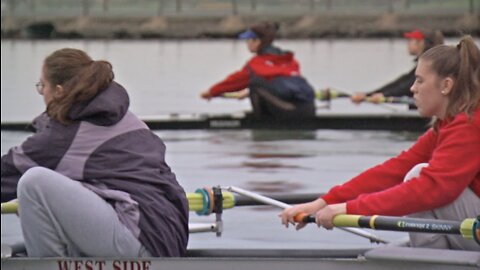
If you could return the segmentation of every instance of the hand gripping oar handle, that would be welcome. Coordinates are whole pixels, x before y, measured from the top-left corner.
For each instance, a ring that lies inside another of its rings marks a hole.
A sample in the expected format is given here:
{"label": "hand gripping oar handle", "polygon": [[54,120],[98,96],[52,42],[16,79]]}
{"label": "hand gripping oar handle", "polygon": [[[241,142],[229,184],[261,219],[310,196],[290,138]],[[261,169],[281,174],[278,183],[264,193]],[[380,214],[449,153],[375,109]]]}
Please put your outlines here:
{"label": "hand gripping oar handle", "polygon": [[[224,188],[223,189],[245,196],[246,196],[266,204],[278,207],[284,209],[291,207],[292,206],[280,201],[258,194],[233,186],[229,186]],[[372,242],[381,243],[388,243],[388,241],[382,239],[375,235],[360,229],[354,228],[343,228],[339,227],[339,229],[349,232],[368,239]],[[299,214],[294,218],[296,222],[306,220],[304,221],[310,222],[312,217],[305,217],[305,215]]]}

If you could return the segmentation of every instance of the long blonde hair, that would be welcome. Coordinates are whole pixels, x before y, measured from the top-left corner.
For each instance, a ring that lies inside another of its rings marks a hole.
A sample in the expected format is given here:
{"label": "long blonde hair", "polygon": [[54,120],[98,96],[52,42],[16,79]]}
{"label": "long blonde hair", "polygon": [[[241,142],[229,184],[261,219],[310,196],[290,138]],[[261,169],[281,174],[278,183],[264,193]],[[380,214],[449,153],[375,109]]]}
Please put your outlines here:
{"label": "long blonde hair", "polygon": [[55,51],[44,60],[43,70],[45,78],[52,86],[61,85],[64,90],[63,95],[53,98],[47,105],[47,115],[63,124],[67,124],[71,122],[68,116],[68,112],[75,103],[88,101],[95,96],[101,91],[105,90],[113,80],[114,76],[111,64],[106,61],[94,61],[84,52],[78,49],[66,48]]}

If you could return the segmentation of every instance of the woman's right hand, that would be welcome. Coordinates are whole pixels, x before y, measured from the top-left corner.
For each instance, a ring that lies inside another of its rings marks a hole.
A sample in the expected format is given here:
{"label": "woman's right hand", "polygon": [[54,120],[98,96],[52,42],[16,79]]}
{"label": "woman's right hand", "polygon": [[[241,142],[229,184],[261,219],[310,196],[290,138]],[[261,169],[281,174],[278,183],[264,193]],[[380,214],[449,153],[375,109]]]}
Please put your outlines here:
{"label": "woman's right hand", "polygon": [[351,101],[356,104],[358,104],[365,100],[366,96],[366,94],[362,93],[355,93],[350,96]]}
{"label": "woman's right hand", "polygon": [[[288,208],[284,209],[279,216],[281,219],[281,223],[287,227],[289,223],[295,224],[295,217],[299,214],[314,214],[327,205],[323,199],[320,198],[316,200],[308,203],[298,204]],[[307,224],[301,222],[296,225],[296,229],[298,230],[304,227]]]}

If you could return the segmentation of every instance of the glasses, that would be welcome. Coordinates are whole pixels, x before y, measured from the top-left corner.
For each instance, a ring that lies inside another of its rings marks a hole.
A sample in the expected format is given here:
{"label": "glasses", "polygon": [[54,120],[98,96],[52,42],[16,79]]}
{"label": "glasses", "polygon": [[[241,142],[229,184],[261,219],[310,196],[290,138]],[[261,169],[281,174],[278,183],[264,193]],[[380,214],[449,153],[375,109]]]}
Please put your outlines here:
{"label": "glasses", "polygon": [[43,88],[45,87],[44,83],[40,82],[37,82],[35,85],[37,92],[41,95],[43,95]]}

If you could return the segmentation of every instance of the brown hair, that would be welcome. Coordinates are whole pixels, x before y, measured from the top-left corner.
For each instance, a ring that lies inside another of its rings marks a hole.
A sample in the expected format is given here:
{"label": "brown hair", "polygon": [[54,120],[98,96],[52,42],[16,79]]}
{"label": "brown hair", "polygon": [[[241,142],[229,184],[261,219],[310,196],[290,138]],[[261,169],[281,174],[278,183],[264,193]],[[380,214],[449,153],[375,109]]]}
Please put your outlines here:
{"label": "brown hair", "polygon": [[424,52],[438,45],[444,44],[444,37],[441,31],[437,30],[433,31],[426,30],[422,32],[424,36],[424,41],[423,52]]}
{"label": "brown hair", "polygon": [[261,43],[260,47],[264,47],[272,44],[273,40],[274,40],[279,27],[278,23],[272,22],[263,21],[254,25],[250,28],[257,36],[260,39]]}
{"label": "brown hair", "polygon": [[[431,67],[441,78],[450,77],[454,78],[454,84],[450,95],[448,96],[449,100],[446,111],[446,118],[452,118],[457,114],[463,112],[470,116],[479,104],[480,100],[480,50],[475,44],[472,36],[464,36],[457,46],[439,45],[427,51],[421,55],[420,60],[430,61]],[[436,127],[436,121],[432,124]]]}
{"label": "brown hair", "polygon": [[52,86],[61,85],[64,90],[64,94],[59,97],[55,97],[47,105],[47,115],[63,124],[67,124],[71,121],[68,118],[68,113],[73,104],[90,100],[100,92],[107,88],[109,84],[113,81],[114,76],[111,64],[106,61],[94,61],[84,52],[77,49],[66,48],[55,51],[44,60],[43,70],[45,78]]}

